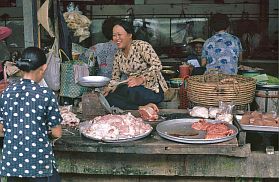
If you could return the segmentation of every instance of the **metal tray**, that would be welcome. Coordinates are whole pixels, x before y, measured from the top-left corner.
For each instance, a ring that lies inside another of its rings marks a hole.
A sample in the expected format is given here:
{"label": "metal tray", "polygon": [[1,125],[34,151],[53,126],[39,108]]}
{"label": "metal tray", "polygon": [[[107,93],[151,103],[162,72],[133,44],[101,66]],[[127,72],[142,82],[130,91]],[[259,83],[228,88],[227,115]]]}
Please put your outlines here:
{"label": "metal tray", "polygon": [[[204,144],[217,143],[227,141],[232,139],[235,138],[238,133],[238,128],[231,124],[227,124],[227,126],[235,131],[236,132],[232,135],[220,138],[214,139],[205,139],[206,132],[204,131],[199,131],[192,129],[191,125],[195,122],[196,122],[200,119],[194,118],[196,119],[183,118],[185,119],[176,119],[164,121],[158,124],[156,128],[157,133],[162,137],[169,140],[182,143],[197,144]],[[206,121],[216,123],[221,122],[219,121],[211,120],[207,119]],[[180,135],[181,136],[176,136],[172,134]],[[194,134],[192,133],[197,132],[197,134],[192,135]]]}
{"label": "metal tray", "polygon": [[90,125],[92,125],[88,122],[90,121],[83,121],[85,122],[81,122],[79,126],[80,130],[79,128],[81,134],[87,138],[98,141],[110,143],[119,143],[133,141],[141,139],[146,137],[152,132],[153,128],[151,126],[151,129],[147,132],[143,134],[135,136],[135,137],[124,138],[120,138],[115,140],[111,139],[102,139],[96,138],[93,136],[87,135],[87,134],[82,132],[82,128],[87,127]]}
{"label": "metal tray", "polygon": [[87,77],[83,77],[78,80],[78,84],[82,85],[80,86],[91,87],[102,87],[106,85],[110,82],[110,78],[109,78],[102,76],[85,76]]}
{"label": "metal tray", "polygon": [[241,124],[240,121],[242,117],[241,115],[236,115],[236,120],[239,125],[240,126],[242,130],[251,131],[267,132],[279,132],[279,127],[265,126],[253,125],[249,125]]}
{"label": "metal tray", "polygon": [[261,84],[257,83],[257,85],[256,85],[258,89],[279,89],[279,85],[273,84]]}
{"label": "metal tray", "polygon": [[159,115],[157,120],[144,120],[144,122],[149,123],[156,123],[165,121],[167,119],[164,117]]}

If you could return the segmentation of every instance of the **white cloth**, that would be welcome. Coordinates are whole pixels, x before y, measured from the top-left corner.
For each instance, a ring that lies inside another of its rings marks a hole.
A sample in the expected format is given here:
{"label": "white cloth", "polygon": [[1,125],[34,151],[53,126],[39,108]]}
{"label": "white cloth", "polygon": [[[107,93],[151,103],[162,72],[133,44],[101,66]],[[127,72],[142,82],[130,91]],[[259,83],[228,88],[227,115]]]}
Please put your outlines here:
{"label": "white cloth", "polygon": [[186,62],[189,64],[190,64],[195,67],[200,67],[200,65],[197,59],[191,59]]}
{"label": "white cloth", "polygon": [[77,83],[79,78],[87,76],[89,76],[89,72],[88,65],[82,64],[84,65],[80,65],[77,64],[73,65],[74,73],[74,77],[75,83]]}

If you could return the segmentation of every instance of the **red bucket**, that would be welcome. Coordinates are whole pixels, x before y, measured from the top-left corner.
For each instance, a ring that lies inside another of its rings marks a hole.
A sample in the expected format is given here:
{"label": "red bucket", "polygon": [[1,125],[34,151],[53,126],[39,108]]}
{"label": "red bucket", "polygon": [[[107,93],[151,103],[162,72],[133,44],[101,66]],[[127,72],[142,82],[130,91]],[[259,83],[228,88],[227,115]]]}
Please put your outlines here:
{"label": "red bucket", "polygon": [[190,74],[190,66],[188,65],[180,65],[179,68],[180,75],[179,76],[180,78],[184,78],[189,76]]}

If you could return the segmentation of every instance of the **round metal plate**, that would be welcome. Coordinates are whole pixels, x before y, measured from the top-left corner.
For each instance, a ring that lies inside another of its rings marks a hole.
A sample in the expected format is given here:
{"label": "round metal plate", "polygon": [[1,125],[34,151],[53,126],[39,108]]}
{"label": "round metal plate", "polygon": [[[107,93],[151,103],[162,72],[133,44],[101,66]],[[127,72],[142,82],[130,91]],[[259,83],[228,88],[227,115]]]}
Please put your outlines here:
{"label": "round metal plate", "polygon": [[[160,136],[166,139],[173,141],[182,143],[197,144],[206,144],[222,142],[230,140],[236,137],[238,130],[234,125],[228,123],[227,126],[231,129],[235,131],[235,133],[229,136],[224,137],[215,139],[205,139],[206,132],[204,131],[198,131],[191,128],[191,126],[193,123],[198,121],[200,119],[193,119],[185,118],[183,119],[176,119],[164,121],[158,124],[156,128],[156,130]],[[211,120],[207,119],[206,121],[216,123],[221,121],[219,121]],[[197,132],[196,134],[194,133]]]}
{"label": "round metal plate", "polygon": [[119,143],[133,141],[141,139],[148,136],[152,131],[153,130],[152,126],[150,130],[143,134],[132,137],[122,138],[114,139],[116,140],[110,139],[103,139],[97,138],[93,136],[86,134],[88,133],[81,132],[86,128],[90,126],[92,124],[88,122],[90,121],[84,121],[86,122],[81,122],[79,126],[80,133],[87,138],[94,140],[99,141],[110,143]]}
{"label": "round metal plate", "polygon": [[85,76],[87,77],[83,77],[78,80],[78,84],[82,85],[80,86],[91,87],[102,87],[108,84],[110,80],[111,79],[103,76]]}
{"label": "round metal plate", "polygon": [[157,120],[144,120],[144,122],[151,123],[155,123],[162,122],[166,120],[166,118],[162,116],[159,116]]}

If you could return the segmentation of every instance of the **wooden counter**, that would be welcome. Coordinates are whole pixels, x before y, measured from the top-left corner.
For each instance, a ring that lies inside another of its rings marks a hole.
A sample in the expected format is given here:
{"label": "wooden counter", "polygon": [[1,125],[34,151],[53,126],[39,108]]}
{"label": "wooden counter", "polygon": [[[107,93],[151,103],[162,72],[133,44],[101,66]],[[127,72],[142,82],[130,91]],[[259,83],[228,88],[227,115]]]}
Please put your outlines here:
{"label": "wooden counter", "polygon": [[[145,138],[135,141],[120,143],[105,143],[96,141],[86,138],[80,134],[78,130],[70,129],[64,129],[63,136],[55,143],[54,150],[56,158],[63,181],[86,182],[94,181],[101,182],[107,181],[128,182],[133,182],[146,181],[150,182],[169,181],[196,181],[200,182],[201,179],[208,181],[231,181],[231,179],[241,179],[262,178],[279,178],[279,152],[275,150],[275,154],[269,155],[262,152],[251,152],[250,144],[244,144],[240,146],[237,138],[225,142],[213,144],[185,144],[173,142],[162,138],[155,131],[156,124],[152,124],[153,128],[153,132]],[[174,110],[162,109],[160,114],[175,113],[185,115],[186,110]]]}
{"label": "wooden counter", "polygon": [[160,177],[173,176],[186,177],[184,178],[196,177],[233,178],[279,178],[279,154],[277,150],[272,156],[261,152],[251,152],[249,143],[239,147],[236,139],[216,144],[197,145],[191,144],[183,144],[170,141],[163,139],[155,132],[143,139],[136,141],[121,143],[106,143],[94,141],[81,136],[77,131],[74,135],[65,133],[61,140],[57,141],[54,148],[60,172],[65,175],[70,173],[72,177],[74,176],[78,179],[79,175],[83,174],[89,175],[87,179],[95,179],[96,175],[121,175],[121,181],[130,176],[149,177],[156,176]]}
{"label": "wooden counter", "polygon": [[161,138],[157,133],[154,127],[153,132],[148,136],[142,139],[134,141],[129,142],[117,143],[107,143],[93,140],[86,138],[79,133],[71,130],[70,132],[74,133],[74,135],[64,130],[64,136],[55,143],[55,151],[80,152],[94,152],[92,153],[100,152],[120,154],[139,154],[143,155],[148,154],[177,155],[191,154],[214,155],[219,155],[241,157],[247,157],[251,154],[250,145],[239,146],[236,138],[229,141],[213,144],[186,144],[174,142]]}
{"label": "wooden counter", "polygon": [[[269,155],[262,152],[251,152],[250,144],[244,144],[240,146],[237,138],[225,142],[213,144],[185,144],[173,142],[162,138],[155,131],[156,124],[152,124],[153,128],[153,132],[147,137],[136,141],[121,143],[105,143],[91,140],[81,136],[79,132],[74,130],[64,131],[63,137],[55,143],[54,149],[60,172],[64,179],[76,179],[73,181],[90,181],[99,179],[101,181],[109,181],[115,178],[113,181],[156,181],[164,180],[169,181],[171,176],[171,181],[182,181],[193,178],[198,179],[202,178],[211,179],[215,181],[222,179],[237,178],[279,178],[279,154],[277,150],[274,155]],[[162,109],[160,114],[175,113],[183,115],[187,111],[181,110]]]}

